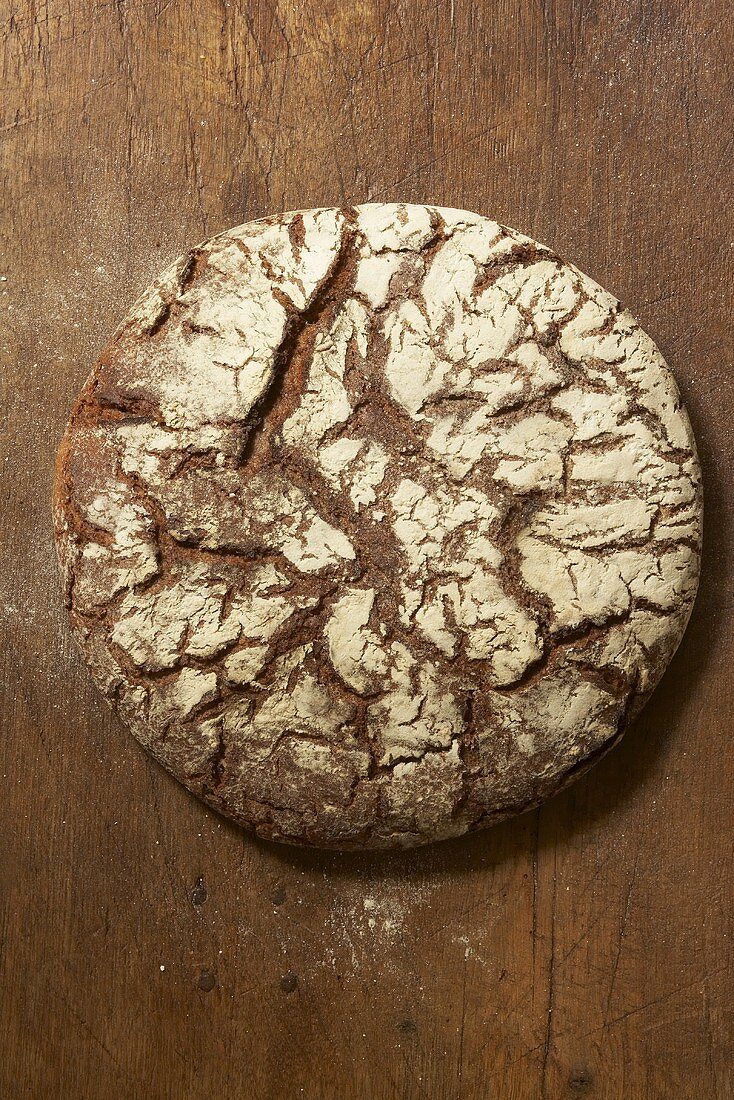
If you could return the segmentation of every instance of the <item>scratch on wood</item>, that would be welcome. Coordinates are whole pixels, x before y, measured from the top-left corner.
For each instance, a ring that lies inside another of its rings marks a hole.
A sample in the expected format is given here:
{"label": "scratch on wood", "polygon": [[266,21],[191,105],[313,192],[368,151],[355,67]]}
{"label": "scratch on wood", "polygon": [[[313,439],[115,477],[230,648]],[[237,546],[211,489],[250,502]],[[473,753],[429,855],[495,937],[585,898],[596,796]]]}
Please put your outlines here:
{"label": "scratch on wood", "polygon": [[637,874],[642,841],[642,835],[636,848],[632,872],[626,894],[623,914],[617,941],[605,1011],[605,1018],[609,1017],[610,1010],[622,948],[622,944],[625,934],[629,913],[631,898]]}
{"label": "scratch on wood", "polygon": [[463,1073],[464,1039],[464,1035],[466,1012],[466,991],[467,969],[467,959],[465,950],[464,956],[462,982],[462,1006],[460,1030],[459,1049],[457,1076],[459,1091],[459,1095],[461,1095],[461,1089]]}
{"label": "scratch on wood", "polygon": [[50,118],[57,117],[68,112],[64,109],[58,109],[47,112],[45,112],[29,117],[23,118],[19,118],[7,124],[0,126],[0,133],[6,133]]}
{"label": "scratch on wood", "polygon": [[541,809],[535,810],[535,823],[533,839],[532,868],[532,924],[531,928],[532,950],[531,985],[531,994],[534,1001],[535,996],[535,979],[537,935],[537,904],[538,882],[538,851]]}
{"label": "scratch on wood", "polygon": [[116,1068],[132,1080],[137,1080],[131,1072],[124,1064],[120,1062],[99,1036],[95,1033],[84,1018],[72,1005],[66,996],[56,989],[49,987],[51,994],[61,1002],[78,1025],[102,1052],[106,1055]]}
{"label": "scratch on wood", "polygon": [[414,178],[427,168],[431,167],[463,149],[490,133],[499,128],[502,123],[498,121],[476,133],[469,136],[455,145],[450,145],[446,151],[431,158],[420,165],[413,171],[404,176],[392,181],[373,194],[376,199],[392,189]]}
{"label": "scratch on wood", "polygon": [[[578,1043],[609,1030],[628,1019],[669,1000],[676,995],[685,991],[695,985],[700,985],[700,980],[695,980],[673,989],[660,996],[633,1008],[606,1022],[580,1034],[574,1026],[559,1031],[555,1036],[556,1041],[571,1036]],[[506,1074],[507,1070],[531,1057],[545,1047],[545,1040],[525,1050],[521,1055],[494,1071],[489,1071],[488,1079],[492,1079],[500,1074]],[[728,967],[721,967],[709,974],[709,978],[716,974],[728,969]]]}
{"label": "scratch on wood", "polygon": [[208,220],[204,198],[204,187],[197,141],[191,112],[187,110],[187,123],[189,143],[192,163],[192,173],[202,225],[203,234],[208,236]]}
{"label": "scratch on wood", "polygon": [[548,986],[548,1002],[546,1028],[543,1050],[541,1074],[541,1098],[545,1100],[548,1095],[548,1065],[553,1036],[553,1019],[555,984],[554,960],[555,952],[555,931],[557,872],[556,853],[554,848],[553,881],[553,889],[551,903],[551,929]]}

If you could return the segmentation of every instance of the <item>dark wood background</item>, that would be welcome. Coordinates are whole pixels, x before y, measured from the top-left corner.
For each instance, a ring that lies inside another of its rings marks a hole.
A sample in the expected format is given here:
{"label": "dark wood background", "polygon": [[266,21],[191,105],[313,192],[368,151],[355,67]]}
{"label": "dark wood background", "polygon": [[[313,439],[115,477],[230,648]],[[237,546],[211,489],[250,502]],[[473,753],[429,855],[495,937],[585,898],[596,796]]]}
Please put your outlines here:
{"label": "dark wood background", "polygon": [[[0,3],[2,207],[0,306],[2,379],[0,851],[2,978],[0,993],[0,1097],[339,1099],[721,1098],[734,1096],[733,948],[734,622],[732,615],[732,261],[732,18],[727,0],[435,0],[258,0],[4,0]],[[351,856],[294,850],[258,843],[201,806],[143,754],[95,691],[66,630],[53,553],[49,503],[54,455],[75,396],[105,339],[152,276],[187,245],[230,225],[281,209],[398,198],[466,207],[500,219],[552,245],[624,300],[660,344],[679,380],[697,432],[705,473],[707,520],[703,582],[689,632],[654,699],[621,745],[582,781],[532,814],[478,836],[407,854]]]}

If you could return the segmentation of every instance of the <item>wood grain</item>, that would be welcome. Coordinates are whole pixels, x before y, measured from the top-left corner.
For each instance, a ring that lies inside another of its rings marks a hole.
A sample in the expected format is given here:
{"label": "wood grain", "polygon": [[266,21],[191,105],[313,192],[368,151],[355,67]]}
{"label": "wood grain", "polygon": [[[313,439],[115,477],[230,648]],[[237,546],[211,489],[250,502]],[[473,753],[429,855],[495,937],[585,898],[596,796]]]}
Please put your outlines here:
{"label": "wood grain", "polygon": [[[0,1096],[119,1098],[529,1098],[721,1098],[734,1096],[733,906],[734,670],[732,463],[732,31],[725,0],[530,0],[483,2],[260,0],[3,0],[0,4],[2,207],[0,307],[2,374],[0,615],[2,619]],[[703,583],[689,631],[659,691],[620,747],[574,787],[534,813],[481,835],[405,855],[349,856],[296,851],[258,843],[206,810],[149,760],[110,715],[69,639],[53,556],[49,502],[54,456],[68,412],[98,350],[149,278],[186,246],[232,224],[283,209],[364,201],[372,197],[463,206],[498,218],[553,246],[622,298],[661,346],[681,384],[697,432],[705,474],[707,518]]]}

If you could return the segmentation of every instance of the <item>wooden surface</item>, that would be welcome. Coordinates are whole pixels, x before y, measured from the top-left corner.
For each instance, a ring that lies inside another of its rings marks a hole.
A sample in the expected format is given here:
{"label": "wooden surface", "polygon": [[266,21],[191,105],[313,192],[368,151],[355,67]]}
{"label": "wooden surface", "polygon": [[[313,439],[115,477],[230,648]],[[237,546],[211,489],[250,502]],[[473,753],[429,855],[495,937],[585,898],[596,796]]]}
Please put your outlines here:
{"label": "wooden surface", "polygon": [[[3,213],[0,296],[2,378],[0,614],[2,618],[0,1095],[4,1098],[439,1098],[717,1098],[734,1096],[732,858],[734,627],[732,616],[732,211],[731,13],[725,0],[525,0],[521,2],[269,0],[2,0],[0,132]],[[151,277],[179,251],[221,228],[283,209],[373,199],[435,201],[492,215],[552,245],[624,300],[660,344],[679,380],[697,432],[705,474],[707,519],[703,585],[688,633],[657,694],[621,746],[573,788],[534,813],[487,833],[407,855],[348,856],[291,850],[254,841],[206,810],[148,759],[110,714],[71,643],[59,597],[48,507],[54,456],[71,404],[104,340]]]}

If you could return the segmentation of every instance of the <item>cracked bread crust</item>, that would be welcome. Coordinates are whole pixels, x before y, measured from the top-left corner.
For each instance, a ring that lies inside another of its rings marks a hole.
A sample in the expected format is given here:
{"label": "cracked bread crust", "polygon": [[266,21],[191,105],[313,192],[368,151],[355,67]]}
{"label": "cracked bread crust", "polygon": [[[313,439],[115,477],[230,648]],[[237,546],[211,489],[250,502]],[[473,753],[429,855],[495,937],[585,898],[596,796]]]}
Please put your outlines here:
{"label": "cracked bread crust", "polygon": [[142,296],[94,368],[69,423],[58,457],[54,512],[58,550],[73,629],[98,684],[142,744],[187,787],[222,813],[270,840],[337,848],[411,846],[464,833],[528,808],[578,775],[614,743],[651,693],[682,637],[696,595],[703,495],[693,436],[677,388],[657,348],[617,300],[547,248],[495,222],[463,211],[400,203],[289,213],[231,229],[183,256]]}

